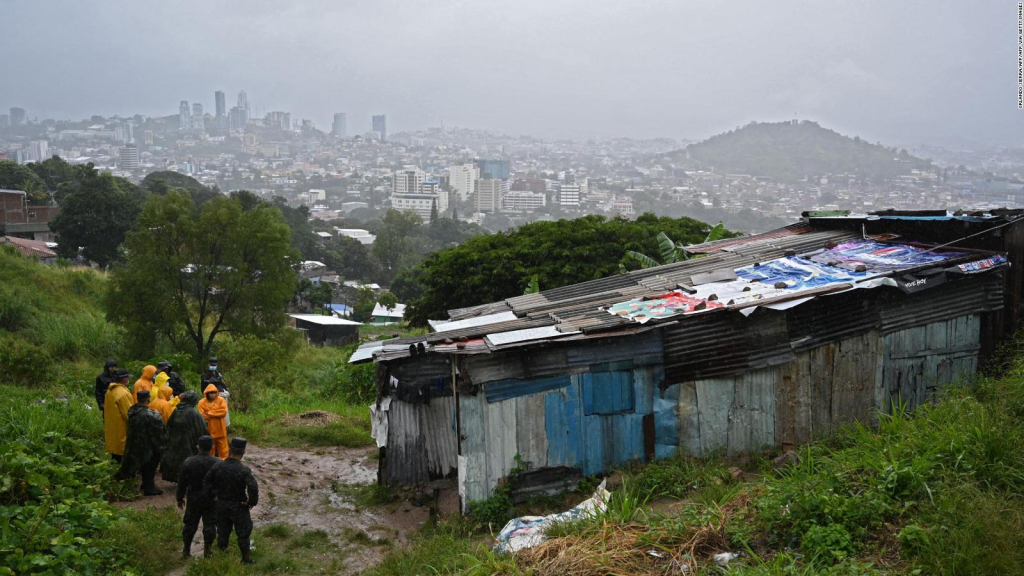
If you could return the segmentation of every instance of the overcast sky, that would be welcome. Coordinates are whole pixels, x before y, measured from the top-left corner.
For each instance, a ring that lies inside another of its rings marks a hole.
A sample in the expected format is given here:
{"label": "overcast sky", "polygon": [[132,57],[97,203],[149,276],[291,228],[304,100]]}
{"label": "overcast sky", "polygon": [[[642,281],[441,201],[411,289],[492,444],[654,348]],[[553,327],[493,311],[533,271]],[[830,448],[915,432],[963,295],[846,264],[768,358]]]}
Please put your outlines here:
{"label": "overcast sky", "polygon": [[1017,110],[1017,3],[1013,1],[729,2],[666,0],[470,0],[314,0],[120,1],[3,0],[0,15],[0,109],[21,105],[32,117],[83,118],[93,114],[175,114],[180,100],[199,101],[212,112],[215,90],[225,90],[230,108],[242,88],[259,111],[284,110],[328,130],[333,112],[348,112],[349,133],[366,132],[372,113],[387,113],[390,132],[447,124],[542,136],[703,138],[754,120],[812,119],[841,132],[890,143],[1024,143],[1024,111]]}

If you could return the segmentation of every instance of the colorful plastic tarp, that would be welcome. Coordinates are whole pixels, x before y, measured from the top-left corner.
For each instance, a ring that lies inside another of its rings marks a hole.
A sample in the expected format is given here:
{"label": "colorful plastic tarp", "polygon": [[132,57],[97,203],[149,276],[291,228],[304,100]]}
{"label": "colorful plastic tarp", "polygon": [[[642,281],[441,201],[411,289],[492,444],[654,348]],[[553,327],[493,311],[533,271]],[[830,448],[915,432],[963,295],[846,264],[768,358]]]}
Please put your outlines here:
{"label": "colorful plastic tarp", "polygon": [[824,250],[810,257],[815,263],[832,264],[851,269],[859,265],[865,266],[869,271],[884,272],[939,263],[952,258],[964,256],[963,252],[939,250],[931,250],[907,245],[882,243],[870,240],[858,240],[837,245],[833,248]]}
{"label": "colorful plastic tarp", "polygon": [[857,272],[818,262],[802,257],[784,257],[765,263],[737,269],[737,276],[749,282],[756,282],[773,287],[784,288],[778,284],[785,283],[785,289],[796,290],[816,288],[831,284],[855,282],[870,277],[867,272]]}
{"label": "colorful plastic tarp", "polygon": [[982,272],[1001,266],[1005,265],[1009,262],[1003,255],[995,255],[993,256],[979,260],[958,265],[957,267],[961,273],[968,274],[972,274]]}
{"label": "colorful plastic tarp", "polygon": [[666,318],[682,314],[688,314],[723,307],[723,303],[716,301],[708,301],[688,295],[682,291],[677,290],[651,297],[645,297],[637,298],[611,306],[607,311],[612,314],[625,317],[642,324],[654,319]]}

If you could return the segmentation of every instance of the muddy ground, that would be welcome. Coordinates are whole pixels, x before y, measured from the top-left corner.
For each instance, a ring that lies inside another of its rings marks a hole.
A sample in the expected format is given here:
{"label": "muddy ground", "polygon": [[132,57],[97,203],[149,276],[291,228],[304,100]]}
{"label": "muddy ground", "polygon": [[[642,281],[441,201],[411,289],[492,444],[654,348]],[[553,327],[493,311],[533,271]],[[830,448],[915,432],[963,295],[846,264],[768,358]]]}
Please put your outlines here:
{"label": "muddy ground", "polygon": [[[428,521],[429,511],[426,506],[415,506],[405,499],[381,506],[359,506],[351,493],[351,487],[371,485],[376,479],[377,461],[370,459],[377,449],[320,448],[302,449],[259,447],[250,443],[243,462],[250,467],[260,486],[260,503],[251,511],[255,526],[285,522],[299,530],[325,530],[334,542],[347,551],[346,563],[355,574],[379,562],[392,547],[352,544],[342,535],[345,529],[361,530],[375,538],[387,538],[395,546],[407,546],[410,536]],[[159,508],[175,506],[175,485],[161,480],[157,473],[157,486],[165,491],[162,496],[140,498],[119,506],[140,509],[150,506]],[[455,511],[458,497],[453,489],[443,491],[441,502],[441,512]],[[192,555],[202,555],[202,539],[200,530],[192,543]]]}

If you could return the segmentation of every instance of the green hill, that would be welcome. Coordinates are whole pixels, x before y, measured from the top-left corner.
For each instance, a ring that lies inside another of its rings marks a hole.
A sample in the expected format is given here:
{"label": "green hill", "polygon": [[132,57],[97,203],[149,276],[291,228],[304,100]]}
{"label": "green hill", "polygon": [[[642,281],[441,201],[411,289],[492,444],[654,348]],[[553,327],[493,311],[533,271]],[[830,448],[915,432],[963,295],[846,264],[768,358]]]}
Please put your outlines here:
{"label": "green hill", "polygon": [[691,163],[710,168],[719,173],[739,173],[791,182],[810,176],[849,173],[864,179],[876,181],[910,173],[912,169],[928,169],[930,162],[911,156],[905,151],[866,142],[857,137],[850,138],[810,121],[773,123],[751,123],[741,128],[712,137],[670,155],[681,162],[687,157]]}

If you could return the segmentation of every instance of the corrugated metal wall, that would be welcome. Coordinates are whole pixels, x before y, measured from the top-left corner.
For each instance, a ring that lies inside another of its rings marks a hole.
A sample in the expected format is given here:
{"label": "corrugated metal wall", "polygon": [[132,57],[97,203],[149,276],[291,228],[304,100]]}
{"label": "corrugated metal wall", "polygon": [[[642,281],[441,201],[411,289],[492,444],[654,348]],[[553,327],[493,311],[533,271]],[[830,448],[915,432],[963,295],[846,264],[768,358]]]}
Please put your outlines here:
{"label": "corrugated metal wall", "polygon": [[[645,459],[649,450],[654,458],[654,430],[649,425],[645,434],[644,417],[651,418],[655,392],[663,377],[662,367],[648,365],[608,366],[606,371],[570,375],[566,386],[530,394],[536,385],[529,381],[522,382],[524,395],[507,398],[508,385],[503,381],[500,400],[489,402],[487,391],[474,395],[461,394],[459,399],[464,465],[459,487],[469,502],[488,497],[501,478],[505,477],[515,465],[515,455],[529,462],[531,469],[560,466],[578,468],[585,474],[595,474],[632,460]],[[603,387],[617,387],[616,401],[611,404],[586,404],[585,389],[592,390],[590,398],[601,397]],[[623,383],[631,380],[630,393],[624,392]]]}
{"label": "corrugated metal wall", "polygon": [[389,464],[383,467],[385,483],[391,485],[413,485],[426,482],[433,478],[451,475],[457,467],[458,446],[455,429],[454,396],[444,396],[431,399],[429,403],[423,404],[406,403],[393,397],[388,414],[388,438],[386,459]]}

